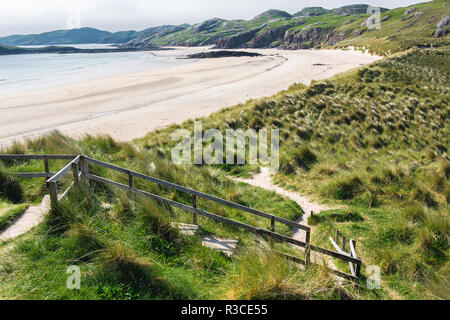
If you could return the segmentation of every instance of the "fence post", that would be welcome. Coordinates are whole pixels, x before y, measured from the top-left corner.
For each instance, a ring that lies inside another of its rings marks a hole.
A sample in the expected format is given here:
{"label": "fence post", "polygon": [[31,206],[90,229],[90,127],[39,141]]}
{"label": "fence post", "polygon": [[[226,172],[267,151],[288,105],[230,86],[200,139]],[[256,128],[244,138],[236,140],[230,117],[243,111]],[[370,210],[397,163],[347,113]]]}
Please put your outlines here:
{"label": "fence post", "polygon": [[79,181],[79,174],[78,165],[77,163],[73,163],[72,166],[72,170],[75,183],[78,183]]}
{"label": "fence post", "polygon": [[51,207],[52,209],[56,209],[58,205],[57,185],[57,183],[55,182],[50,182],[49,185],[50,197],[51,203]]}
{"label": "fence post", "polygon": [[360,262],[356,264],[356,268],[355,275],[357,279],[356,278],[355,283],[357,290],[359,287],[359,282],[361,271],[361,262]]}
{"label": "fence post", "polygon": [[341,249],[344,251],[346,251],[346,237],[344,236],[342,236],[341,241]]}
{"label": "fence post", "polygon": [[310,257],[311,251],[309,246],[310,242],[310,239],[311,233],[310,229],[306,231],[306,234],[305,241],[308,245],[306,249],[305,250],[305,259],[306,265],[310,264]]}
{"label": "fence post", "polygon": [[[44,160],[44,164],[46,175],[47,173],[46,180],[49,179],[49,175],[50,171],[49,163],[48,159],[45,158]],[[48,189],[49,187],[49,185],[46,181],[46,185]]]}
{"label": "fence post", "polygon": [[[275,232],[275,217],[271,217],[271,232]],[[274,249],[274,239],[272,236],[270,239],[270,246],[273,251]]]}
{"label": "fence post", "polygon": [[130,172],[129,175],[129,186],[131,190],[129,195],[132,202],[132,203],[133,208],[135,204],[134,189],[134,177]]}
{"label": "fence post", "polygon": [[81,169],[83,180],[87,183],[89,183],[88,177],[87,176],[89,171],[88,170],[88,163],[87,159],[83,156],[81,158]]}
{"label": "fence post", "polygon": [[335,235],[335,239],[334,239],[337,244],[339,241],[339,232],[340,231],[336,230]]}
{"label": "fence post", "polygon": [[195,210],[195,212],[193,214],[193,223],[194,225],[198,225],[198,219],[196,209],[197,211],[197,196],[195,195],[193,195],[193,207]]}

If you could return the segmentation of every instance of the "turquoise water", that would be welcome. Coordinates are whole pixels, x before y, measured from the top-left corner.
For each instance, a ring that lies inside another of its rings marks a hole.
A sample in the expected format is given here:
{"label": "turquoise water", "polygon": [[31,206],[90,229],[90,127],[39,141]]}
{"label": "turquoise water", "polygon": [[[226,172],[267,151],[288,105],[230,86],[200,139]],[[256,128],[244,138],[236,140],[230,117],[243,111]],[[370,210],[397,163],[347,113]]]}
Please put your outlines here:
{"label": "turquoise water", "polygon": [[[173,52],[161,51],[154,52],[101,53],[91,54],[40,54],[20,55],[0,56],[0,94],[17,93],[42,88],[58,86],[120,74],[150,70],[188,63],[188,60],[181,60],[177,59]],[[74,45],[72,46],[83,48],[105,48],[109,45],[97,45]]]}

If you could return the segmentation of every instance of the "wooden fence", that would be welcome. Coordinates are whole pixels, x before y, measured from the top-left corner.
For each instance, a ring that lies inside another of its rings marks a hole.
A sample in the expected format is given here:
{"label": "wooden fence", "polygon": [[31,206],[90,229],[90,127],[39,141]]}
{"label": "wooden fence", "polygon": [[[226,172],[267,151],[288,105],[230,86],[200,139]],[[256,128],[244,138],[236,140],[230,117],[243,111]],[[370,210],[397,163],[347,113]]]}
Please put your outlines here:
{"label": "wooden fence", "polygon": [[[24,178],[46,178],[47,185],[50,195],[52,208],[57,207],[60,200],[66,196],[71,187],[82,179],[87,182],[91,180],[100,183],[111,185],[124,190],[163,202],[169,205],[193,214],[193,224],[198,224],[198,215],[206,217],[222,223],[229,224],[261,236],[266,236],[270,238],[272,249],[274,241],[285,242],[303,248],[305,252],[305,260],[278,252],[277,253],[291,260],[304,265],[315,263],[311,261],[311,252],[315,252],[348,262],[350,266],[351,274],[346,273],[338,270],[330,269],[336,275],[357,282],[359,281],[362,261],[356,255],[356,251],[354,247],[350,254],[337,247],[337,252],[316,246],[310,243],[311,232],[310,228],[287,219],[257,210],[201,192],[117,166],[81,155],[0,155],[0,160],[44,160],[45,173],[7,173]],[[197,203],[197,198],[202,198],[270,220],[270,230],[263,229],[217,215],[198,208]],[[134,183],[136,178],[155,183],[162,186],[188,194],[192,196],[192,205],[188,205],[136,188]],[[128,185],[113,181],[96,175],[89,172],[89,164],[103,167],[124,174],[128,176]],[[305,242],[294,239],[276,232],[276,223],[280,223],[306,232]],[[74,181],[59,197],[57,183],[71,172]],[[69,164],[56,173],[50,171],[49,160],[70,160]]]}

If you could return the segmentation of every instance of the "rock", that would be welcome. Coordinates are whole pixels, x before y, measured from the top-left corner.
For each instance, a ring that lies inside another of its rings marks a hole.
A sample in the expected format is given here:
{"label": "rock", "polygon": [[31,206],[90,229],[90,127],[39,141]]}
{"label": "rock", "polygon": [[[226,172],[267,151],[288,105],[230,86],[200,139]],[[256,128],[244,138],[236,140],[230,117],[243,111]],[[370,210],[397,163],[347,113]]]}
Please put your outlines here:
{"label": "rock", "polygon": [[363,34],[365,31],[366,30],[356,30],[352,33],[352,37],[356,37]]}
{"label": "rock", "polygon": [[414,7],[406,10],[405,11],[402,17],[406,17],[407,16],[413,12],[417,10],[418,9]]}
{"label": "rock", "polygon": [[247,43],[251,41],[254,37],[262,28],[258,28],[250,31],[241,33],[237,35],[226,38],[219,38],[216,42],[216,48],[231,49],[240,48],[244,48],[248,46]]}
{"label": "rock", "polygon": [[331,32],[328,36],[328,45],[331,46],[332,46],[339,42],[343,40],[347,37],[347,34],[345,32],[341,32],[337,34],[334,33],[336,32]]}
{"label": "rock", "polygon": [[301,30],[288,30],[285,35],[284,41],[287,49],[308,49],[320,45],[326,36],[331,30],[330,28],[321,28],[315,27],[317,28],[308,28]]}
{"label": "rock", "polygon": [[446,36],[449,32],[449,30],[447,29],[438,29],[433,33],[434,37],[436,37],[437,38]]}
{"label": "rock", "polygon": [[436,26],[437,29],[441,29],[447,27],[449,24],[450,26],[450,16],[447,16],[445,17],[441,20],[440,20]]}
{"label": "rock", "polygon": [[209,52],[205,52],[189,55],[185,57],[188,59],[203,59],[214,58],[233,57],[257,57],[262,56],[261,54],[252,52],[236,51],[207,51]]}
{"label": "rock", "polygon": [[127,48],[146,49],[155,49],[159,48],[159,47],[153,44],[149,38],[145,39],[135,39],[124,44],[125,45],[120,46],[120,48]]}
{"label": "rock", "polygon": [[283,25],[273,28],[269,28],[264,30],[264,32],[260,32],[256,34],[254,38],[250,41],[249,46],[249,47],[254,48],[261,48],[270,47],[273,42],[283,39],[286,32],[290,27],[293,27],[290,25]]}
{"label": "rock", "polygon": [[392,17],[389,15],[386,16],[381,19],[382,22],[386,21]]}

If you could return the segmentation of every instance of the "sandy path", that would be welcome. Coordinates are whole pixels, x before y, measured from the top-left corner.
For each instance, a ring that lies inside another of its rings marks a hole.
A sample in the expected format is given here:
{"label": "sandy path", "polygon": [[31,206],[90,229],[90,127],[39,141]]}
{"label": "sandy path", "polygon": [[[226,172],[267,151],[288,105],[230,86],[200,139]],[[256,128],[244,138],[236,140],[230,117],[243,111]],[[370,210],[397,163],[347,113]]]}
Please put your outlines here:
{"label": "sandy path", "polygon": [[[380,57],[353,51],[314,50],[287,51],[271,49],[267,50],[248,50],[262,53],[266,56],[255,58],[243,57],[199,60],[188,64],[143,72],[126,74],[58,87],[17,94],[0,95],[0,144],[7,144],[25,137],[37,136],[56,129],[68,135],[75,137],[85,134],[108,134],[121,141],[127,141],[143,136],[148,132],[190,119],[208,115],[223,108],[243,102],[251,98],[259,98],[272,95],[287,88],[295,82],[308,84],[312,79],[324,79],[352,68],[375,61]],[[187,49],[176,49],[173,55],[183,55]],[[205,47],[194,50],[204,51]]]}
{"label": "sandy path", "polygon": [[49,196],[45,196],[40,206],[31,206],[11,225],[6,229],[0,233],[0,241],[7,241],[14,238],[18,237],[24,234],[42,222],[46,214],[49,210],[50,206],[50,201]]}
{"label": "sandy path", "polygon": [[[298,193],[286,190],[274,184],[273,184],[269,168],[265,167],[261,167],[261,173],[254,175],[252,179],[235,179],[241,182],[247,183],[251,185],[275,192],[298,203],[304,211],[304,215],[296,222],[302,225],[308,226],[307,221],[312,212],[316,213],[320,213],[321,211],[330,210],[330,208],[311,201],[307,197],[303,196]],[[305,241],[305,232],[297,229],[293,231],[293,238],[301,241]]]}

